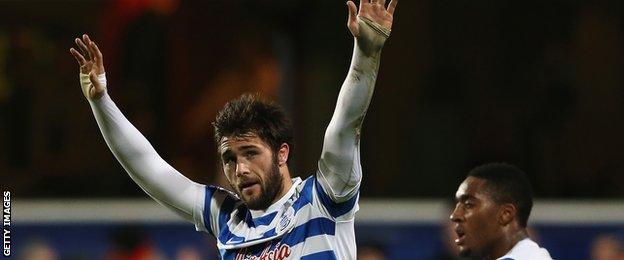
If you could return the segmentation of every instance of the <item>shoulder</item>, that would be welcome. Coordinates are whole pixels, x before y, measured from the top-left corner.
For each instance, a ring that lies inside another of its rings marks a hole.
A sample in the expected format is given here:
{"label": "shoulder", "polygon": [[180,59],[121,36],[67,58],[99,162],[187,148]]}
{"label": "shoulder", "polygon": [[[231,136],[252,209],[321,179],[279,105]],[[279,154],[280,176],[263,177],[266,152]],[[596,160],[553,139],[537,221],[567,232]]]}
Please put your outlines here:
{"label": "shoulder", "polygon": [[235,193],[219,186],[210,185],[206,186],[205,199],[205,203],[204,210],[208,213],[214,217],[219,216],[221,219],[228,215],[237,210],[243,209],[243,211],[247,211],[245,205]]}
{"label": "shoulder", "polygon": [[316,179],[315,175],[311,175],[304,180],[300,182],[298,184],[296,189],[300,196],[306,198],[311,201],[314,188],[314,185],[316,181]]}
{"label": "shoulder", "polygon": [[317,174],[313,174],[307,178],[298,185],[299,201],[298,201],[300,205],[310,204],[315,208],[317,208],[323,215],[332,219],[352,220],[355,213],[359,209],[358,204],[359,193],[344,201],[338,202],[334,201],[321,184],[321,183],[317,178]]}
{"label": "shoulder", "polygon": [[528,238],[522,240],[515,245],[509,253],[498,259],[501,260],[506,260],[510,259],[517,260],[551,260],[552,258],[549,253],[546,249],[542,248],[535,242]]}
{"label": "shoulder", "polygon": [[203,189],[205,190],[203,202],[202,204],[197,206],[194,215],[197,230],[206,231],[211,234],[214,235],[218,234],[225,226],[234,213],[241,212],[246,212],[244,205],[235,193],[221,187],[212,185],[208,185]]}
{"label": "shoulder", "polygon": [[211,185],[207,185],[205,188],[205,202],[213,204],[215,202],[220,205],[227,201],[227,202],[235,204],[236,202],[240,201],[238,195],[231,191],[219,186]]}

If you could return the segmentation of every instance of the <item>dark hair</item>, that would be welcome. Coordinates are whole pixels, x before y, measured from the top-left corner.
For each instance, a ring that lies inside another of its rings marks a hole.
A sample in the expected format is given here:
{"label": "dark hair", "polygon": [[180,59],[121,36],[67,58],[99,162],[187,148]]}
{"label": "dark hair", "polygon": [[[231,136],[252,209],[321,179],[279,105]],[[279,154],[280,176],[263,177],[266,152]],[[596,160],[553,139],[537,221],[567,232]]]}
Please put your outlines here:
{"label": "dark hair", "polygon": [[514,205],[517,209],[517,215],[519,223],[522,227],[526,227],[533,204],[533,194],[531,186],[524,172],[517,167],[513,165],[505,163],[489,163],[477,167],[470,171],[467,175],[486,180],[486,187],[487,191],[492,197],[493,201],[499,204],[510,203]]}
{"label": "dark hair", "polygon": [[270,146],[275,154],[284,142],[289,145],[290,151],[288,159],[291,159],[294,146],[293,141],[293,132],[291,122],[286,116],[283,109],[278,105],[273,102],[269,102],[261,99],[258,95],[244,94],[238,98],[230,101],[219,111],[213,124],[215,132],[215,138],[218,145],[223,137],[242,137],[251,134],[255,134]]}

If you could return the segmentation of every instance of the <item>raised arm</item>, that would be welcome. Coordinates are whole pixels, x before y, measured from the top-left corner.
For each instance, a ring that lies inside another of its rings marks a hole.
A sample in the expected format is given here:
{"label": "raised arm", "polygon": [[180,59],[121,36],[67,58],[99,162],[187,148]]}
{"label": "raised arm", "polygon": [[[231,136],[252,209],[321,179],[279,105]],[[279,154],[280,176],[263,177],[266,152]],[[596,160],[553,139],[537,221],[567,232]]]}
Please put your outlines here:
{"label": "raised arm", "polygon": [[336,202],[343,202],[356,195],[360,184],[361,176],[361,170],[359,156],[359,140],[362,123],[371,100],[380,62],[381,50],[390,33],[393,20],[393,14],[397,4],[397,0],[391,0],[386,8],[386,0],[360,0],[358,13],[355,4],[351,1],[347,2],[349,12],[348,27],[355,38],[354,50],[349,71],[339,93],[335,111],[325,133],[324,143],[319,164],[319,181],[330,197]]}
{"label": "raised arm", "polygon": [[70,51],[80,66],[80,82],[84,96],[87,98],[106,143],[114,155],[135,182],[149,195],[161,204],[169,208],[187,220],[193,222],[193,210],[195,205],[203,205],[203,185],[191,181],[176,170],[160,157],[145,137],[128,121],[108,95],[106,89],[106,81],[102,55],[97,46],[87,35],[83,35],[82,39],[75,39],[80,51],[71,47]]}

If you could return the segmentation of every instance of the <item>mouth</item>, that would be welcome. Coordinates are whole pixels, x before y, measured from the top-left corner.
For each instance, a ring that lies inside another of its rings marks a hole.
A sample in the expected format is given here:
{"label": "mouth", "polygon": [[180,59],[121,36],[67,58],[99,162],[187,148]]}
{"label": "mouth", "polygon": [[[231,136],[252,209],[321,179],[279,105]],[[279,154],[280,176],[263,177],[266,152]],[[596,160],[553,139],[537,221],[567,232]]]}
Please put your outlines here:
{"label": "mouth", "polygon": [[246,193],[244,192],[248,191],[256,185],[260,185],[256,182],[245,182],[238,185],[239,189],[241,192],[242,193]]}
{"label": "mouth", "polygon": [[455,244],[459,246],[463,245],[466,236],[465,232],[462,228],[458,227],[456,227],[455,230],[456,236],[457,234],[457,239],[454,240]]}

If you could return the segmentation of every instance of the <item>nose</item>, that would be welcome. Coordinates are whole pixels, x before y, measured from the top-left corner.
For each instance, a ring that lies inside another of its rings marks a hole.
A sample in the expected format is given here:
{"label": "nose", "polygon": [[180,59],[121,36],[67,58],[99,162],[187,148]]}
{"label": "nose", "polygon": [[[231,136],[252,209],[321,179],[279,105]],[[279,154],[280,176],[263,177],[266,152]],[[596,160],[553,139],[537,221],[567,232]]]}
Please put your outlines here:
{"label": "nose", "polygon": [[245,160],[238,160],[238,162],[236,164],[236,175],[239,176],[244,175],[249,173],[249,168]]}
{"label": "nose", "polygon": [[449,217],[450,221],[455,222],[461,222],[463,219],[463,214],[461,208],[460,210],[460,205],[458,204],[451,213],[451,214]]}

